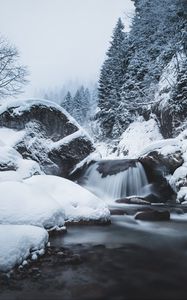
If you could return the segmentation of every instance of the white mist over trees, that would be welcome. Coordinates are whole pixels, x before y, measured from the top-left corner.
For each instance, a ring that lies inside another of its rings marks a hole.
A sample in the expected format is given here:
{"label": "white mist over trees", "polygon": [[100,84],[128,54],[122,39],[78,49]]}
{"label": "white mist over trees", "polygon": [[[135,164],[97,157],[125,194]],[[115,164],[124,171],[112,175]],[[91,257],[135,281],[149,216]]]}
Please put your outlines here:
{"label": "white mist over trees", "polygon": [[97,84],[90,84],[87,88],[83,84],[76,89],[75,90],[75,86],[71,86],[65,85],[61,88],[57,88],[53,90],[47,92],[43,92],[43,97],[47,100],[51,100],[58,103],[72,116],[75,118],[78,123],[82,126],[92,135],[94,130],[93,127],[95,122],[94,120],[98,103],[98,88]]}

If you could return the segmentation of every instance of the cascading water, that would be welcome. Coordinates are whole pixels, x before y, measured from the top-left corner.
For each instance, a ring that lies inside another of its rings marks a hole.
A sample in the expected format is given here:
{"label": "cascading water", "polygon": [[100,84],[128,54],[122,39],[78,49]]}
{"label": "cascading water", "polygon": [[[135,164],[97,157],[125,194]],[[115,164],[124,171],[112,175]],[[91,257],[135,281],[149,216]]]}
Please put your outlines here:
{"label": "cascading water", "polygon": [[[127,160],[123,160],[123,166],[119,165],[120,160],[116,163],[120,171],[117,171],[116,165],[112,162],[114,172],[111,171],[111,168],[108,168],[106,160],[105,163],[105,167],[99,165],[103,162],[97,162],[89,166],[88,168],[79,182],[83,186],[101,198],[110,200],[114,200],[131,196],[143,196],[147,195],[151,193],[151,189],[149,184],[147,178],[146,174],[142,165],[139,161],[134,161],[130,165],[128,160],[128,166],[123,167],[126,161]],[[100,170],[103,168],[105,170]],[[107,162],[110,164],[110,161]]]}

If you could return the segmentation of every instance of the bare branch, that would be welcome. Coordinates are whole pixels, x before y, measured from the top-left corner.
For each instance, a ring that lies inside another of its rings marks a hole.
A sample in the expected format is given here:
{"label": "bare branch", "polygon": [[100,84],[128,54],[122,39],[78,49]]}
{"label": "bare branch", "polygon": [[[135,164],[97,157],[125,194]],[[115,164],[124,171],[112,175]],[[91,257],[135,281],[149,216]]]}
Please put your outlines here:
{"label": "bare branch", "polygon": [[0,98],[4,98],[3,97],[15,95],[20,93],[23,92],[22,87],[28,82],[26,78],[28,74],[27,68],[24,66],[20,65],[18,61],[19,57],[19,54],[16,48],[12,46],[8,43],[6,39],[5,39],[0,36]]}

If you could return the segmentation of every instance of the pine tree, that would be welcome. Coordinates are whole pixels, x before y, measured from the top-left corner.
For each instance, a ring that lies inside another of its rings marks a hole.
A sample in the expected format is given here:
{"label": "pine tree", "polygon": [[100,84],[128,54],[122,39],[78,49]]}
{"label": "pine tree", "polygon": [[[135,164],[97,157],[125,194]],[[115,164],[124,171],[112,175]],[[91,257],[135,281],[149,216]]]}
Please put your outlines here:
{"label": "pine tree", "polygon": [[73,99],[70,92],[68,90],[68,92],[65,97],[61,103],[61,105],[68,113],[72,114],[73,106]]}
{"label": "pine tree", "polygon": [[97,116],[100,121],[101,127],[103,131],[104,136],[108,137],[112,137],[112,130],[115,123],[117,117],[116,113],[116,109],[119,104],[121,100],[121,94],[120,90],[123,83],[124,72],[126,67],[127,61],[126,62],[124,42],[127,41],[127,35],[124,31],[124,26],[120,18],[119,18],[116,26],[114,30],[112,38],[111,45],[107,53],[107,58],[104,63],[102,67],[99,81],[98,96],[98,106],[100,110]]}

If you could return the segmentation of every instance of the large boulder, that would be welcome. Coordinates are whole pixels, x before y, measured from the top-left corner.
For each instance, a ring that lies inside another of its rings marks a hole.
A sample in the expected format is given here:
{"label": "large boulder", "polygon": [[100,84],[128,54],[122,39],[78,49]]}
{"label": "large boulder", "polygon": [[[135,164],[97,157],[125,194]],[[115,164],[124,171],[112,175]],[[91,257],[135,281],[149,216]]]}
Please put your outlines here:
{"label": "large boulder", "polygon": [[172,199],[175,194],[167,178],[173,174],[177,168],[178,168],[183,164],[183,160],[182,153],[180,148],[177,144],[177,141],[173,139],[174,140],[165,140],[155,143],[154,147],[152,146],[146,150],[150,150],[142,154],[139,159],[143,165],[147,175],[149,182],[154,183],[156,189],[159,193],[160,198],[165,202]]}
{"label": "large boulder", "polygon": [[69,114],[59,106],[51,102],[43,100],[29,100],[25,101],[13,101],[0,107],[0,127],[4,127],[22,132],[21,138],[15,143],[14,148],[26,159],[31,159],[38,162],[43,172],[47,174],[57,175],[64,177],[68,177],[75,165],[87,157],[94,149],[92,142],[87,134]]}

